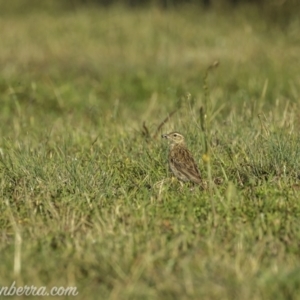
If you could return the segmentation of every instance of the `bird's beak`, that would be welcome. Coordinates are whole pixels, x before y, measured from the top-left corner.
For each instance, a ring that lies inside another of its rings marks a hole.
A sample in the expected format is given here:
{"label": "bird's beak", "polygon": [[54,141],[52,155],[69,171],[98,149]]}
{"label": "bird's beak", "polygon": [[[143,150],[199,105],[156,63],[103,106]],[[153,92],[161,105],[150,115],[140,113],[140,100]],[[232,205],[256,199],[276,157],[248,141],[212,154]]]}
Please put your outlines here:
{"label": "bird's beak", "polygon": [[162,136],[160,137],[168,139],[168,135],[166,134],[162,134]]}

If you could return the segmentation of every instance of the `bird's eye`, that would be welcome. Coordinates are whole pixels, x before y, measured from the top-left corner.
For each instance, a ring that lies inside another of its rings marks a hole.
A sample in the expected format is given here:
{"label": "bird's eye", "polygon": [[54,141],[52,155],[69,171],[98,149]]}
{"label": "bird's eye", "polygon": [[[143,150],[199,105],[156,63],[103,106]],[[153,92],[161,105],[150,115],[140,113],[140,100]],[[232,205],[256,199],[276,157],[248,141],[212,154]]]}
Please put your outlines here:
{"label": "bird's eye", "polygon": [[173,134],[174,137],[178,137],[177,136],[176,132],[175,134]]}

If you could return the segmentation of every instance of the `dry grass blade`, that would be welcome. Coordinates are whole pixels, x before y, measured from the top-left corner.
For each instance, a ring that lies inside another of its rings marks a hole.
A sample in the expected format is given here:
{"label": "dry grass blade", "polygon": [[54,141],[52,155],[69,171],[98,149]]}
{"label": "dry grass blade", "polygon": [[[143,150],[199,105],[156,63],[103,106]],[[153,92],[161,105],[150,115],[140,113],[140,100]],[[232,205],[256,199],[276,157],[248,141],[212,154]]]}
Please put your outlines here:
{"label": "dry grass blade", "polygon": [[170,119],[179,109],[178,107],[177,109],[176,109],[170,113],[168,115],[159,125],[156,130],[153,136],[154,139],[156,139],[162,128]]}

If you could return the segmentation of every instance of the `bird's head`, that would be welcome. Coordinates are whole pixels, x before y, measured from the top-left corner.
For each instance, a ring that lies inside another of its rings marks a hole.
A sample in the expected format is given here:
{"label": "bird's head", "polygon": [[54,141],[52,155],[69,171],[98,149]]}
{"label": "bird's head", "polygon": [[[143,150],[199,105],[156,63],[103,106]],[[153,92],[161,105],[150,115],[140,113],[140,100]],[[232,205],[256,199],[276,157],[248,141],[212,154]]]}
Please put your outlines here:
{"label": "bird's head", "polygon": [[177,132],[172,132],[168,134],[164,134],[163,133],[162,138],[165,138],[169,140],[171,144],[183,144],[185,143],[184,136],[181,134]]}

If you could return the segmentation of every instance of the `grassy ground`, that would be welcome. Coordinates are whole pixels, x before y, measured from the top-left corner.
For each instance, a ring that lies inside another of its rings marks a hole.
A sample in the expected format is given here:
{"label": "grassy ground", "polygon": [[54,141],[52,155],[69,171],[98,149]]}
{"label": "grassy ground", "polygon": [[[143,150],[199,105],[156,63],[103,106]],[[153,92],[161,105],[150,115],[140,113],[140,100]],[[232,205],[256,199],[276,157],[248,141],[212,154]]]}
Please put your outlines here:
{"label": "grassy ground", "polygon": [[[299,117],[300,85],[299,64],[300,42],[300,19],[295,17],[284,23],[271,22],[255,11],[246,7],[231,11],[206,11],[185,8],[178,11],[164,11],[153,9],[129,11],[119,7],[105,9],[71,7],[64,9],[49,5],[48,9],[10,8],[5,1],[1,1],[0,94],[0,162],[1,286],[10,286],[15,279],[16,285],[55,286],[77,286],[80,299],[300,299],[300,226],[299,182],[300,158]],[[167,165],[167,145],[160,140],[160,133],[176,130],[184,134],[209,188],[204,191],[189,189],[172,180]],[[201,128],[200,107],[206,112],[206,136]],[[210,145],[209,162],[203,162],[205,138]],[[209,70],[207,80],[203,79],[209,66],[218,59],[219,66]],[[176,113],[158,130],[160,123],[176,108]],[[219,177],[224,182],[216,187],[212,179]]]}

